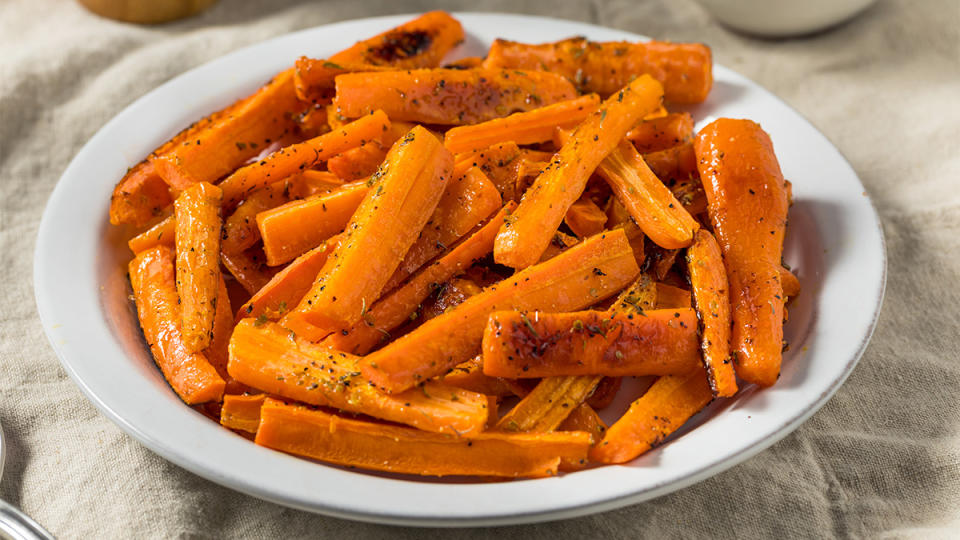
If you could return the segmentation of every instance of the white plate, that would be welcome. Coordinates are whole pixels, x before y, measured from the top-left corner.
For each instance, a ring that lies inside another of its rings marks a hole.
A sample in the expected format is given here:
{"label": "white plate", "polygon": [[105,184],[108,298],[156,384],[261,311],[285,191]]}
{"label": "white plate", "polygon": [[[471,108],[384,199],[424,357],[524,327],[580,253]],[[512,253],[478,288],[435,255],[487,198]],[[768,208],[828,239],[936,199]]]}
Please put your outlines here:
{"label": "white plate", "polygon": [[[879,221],[854,171],[828,140],[792,109],[756,84],[721,66],[715,67],[716,84],[708,102],[691,110],[700,125],[720,115],[758,120],[771,135],[785,175],[793,183],[796,202],[791,211],[785,258],[798,271],[805,290],[791,305],[786,335],[791,344],[778,385],[763,391],[748,388],[735,400],[713,405],[662,446],[627,465],[602,467],[552,478],[501,483],[449,483],[367,474],[315,463],[262,448],[222,428],[182,404],[161,377],[142,338],[128,294],[125,266],[130,257],[122,232],[106,223],[111,188],[124,171],[185,125],[249,93],[303,54],[322,57],[410,18],[399,16],[352,21],[309,29],[245,48],[176,77],[133,103],[104,126],[74,158],[52,194],[41,223],[35,256],[36,299],[44,328],[65,369],[91,401],[116,424],[161,456],[203,477],[254,496],[301,509],[358,520],[409,525],[458,526],[532,522],[577,516],[637,503],[693,484],[745,460],[788,434],[826,402],[853,369],[873,330],[885,284],[885,253]],[[469,37],[459,54],[480,56],[495,36],[537,43],[581,34],[596,40],[644,39],[625,32],[573,22],[512,15],[460,14]]]}

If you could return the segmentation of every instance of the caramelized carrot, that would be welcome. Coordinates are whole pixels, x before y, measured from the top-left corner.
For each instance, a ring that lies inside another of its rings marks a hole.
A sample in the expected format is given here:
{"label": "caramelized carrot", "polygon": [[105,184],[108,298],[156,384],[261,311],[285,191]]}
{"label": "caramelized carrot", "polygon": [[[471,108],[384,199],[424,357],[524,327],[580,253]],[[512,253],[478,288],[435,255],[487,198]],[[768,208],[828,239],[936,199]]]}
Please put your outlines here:
{"label": "caramelized carrot", "polygon": [[472,297],[456,308],[426,322],[415,330],[367,356],[362,369],[368,379],[391,392],[399,392],[437,375],[474,356],[479,349],[489,313],[505,309],[564,311],[579,309],[600,301],[626,285],[639,272],[626,236],[621,229],[593,237],[549,260],[531,267],[485,289],[483,293]]}
{"label": "caramelized carrot", "polygon": [[666,185],[672,186],[677,182],[687,181],[697,176],[697,160],[694,150],[693,143],[688,141],[679,145],[660,151],[643,154],[643,160],[654,174]]}
{"label": "caramelized carrot", "polygon": [[336,63],[361,63],[392,66],[398,68],[409,69],[439,66],[444,55],[465,39],[461,23],[445,11],[431,11],[376,36],[359,42],[349,48],[330,57],[329,60]]}
{"label": "caramelized carrot", "polygon": [[641,376],[686,373],[700,363],[697,338],[696,313],[691,309],[648,311],[644,316],[594,311],[559,313],[525,313],[517,311],[499,311],[491,314],[483,336],[484,373],[493,376],[512,378],[548,377],[567,375]]}
{"label": "caramelized carrot", "polygon": [[532,144],[551,140],[555,129],[559,127],[572,129],[598,108],[601,100],[595,93],[574,99],[560,102],[526,112],[516,113],[504,118],[495,119],[472,125],[454,127],[445,133],[444,144],[452,153],[457,153],[480,150],[499,143],[512,141],[519,145]]}
{"label": "caramelized carrot", "polygon": [[485,256],[492,250],[493,240],[501,222],[509,210],[508,206],[472,235],[434,263],[415,276],[404,285],[381,299],[363,316],[363,320],[345,332],[331,334],[323,343],[333,349],[360,354],[366,354],[392,331],[408,320],[427,296],[435,290],[436,284],[445,282],[458,273],[462,272],[476,260]]}
{"label": "caramelized carrot", "polygon": [[346,181],[359,180],[373,175],[385,158],[390,145],[385,146],[378,142],[373,142],[364,146],[351,149],[328,160],[327,167],[329,171]]}
{"label": "caramelized carrot", "polygon": [[281,73],[254,94],[231,106],[229,112],[220,116],[163,154],[149,157],[157,172],[171,187],[181,191],[198,182],[214,182],[233,171],[249,159],[259,154],[262,149],[295,129],[296,125],[293,116],[304,108],[303,104],[297,99],[293,84],[293,68]]}
{"label": "caramelized carrot", "polygon": [[603,377],[597,385],[593,393],[586,402],[589,406],[598,409],[602,409],[608,407],[614,400],[622,385],[622,377]]}
{"label": "caramelized carrot", "polygon": [[647,153],[661,151],[681,144],[690,141],[693,135],[694,123],[692,116],[688,113],[670,113],[665,116],[645,119],[632,128],[625,136],[635,147],[640,153]]}
{"label": "caramelized carrot", "polygon": [[276,207],[287,202],[289,198],[284,194],[283,183],[275,183],[256,191],[246,198],[236,209],[233,213],[224,220],[224,228],[221,249],[228,253],[240,253],[253,246],[260,240],[261,236],[258,229],[256,217],[259,213]]}
{"label": "caramelized carrot", "polygon": [[455,387],[480,393],[490,396],[510,396],[515,395],[510,388],[502,379],[486,376],[482,370],[482,357],[478,356],[458,365],[438,379],[443,383]]}
{"label": "caramelized carrot", "polygon": [[606,424],[599,416],[594,408],[586,403],[583,403],[572,411],[556,429],[560,431],[584,431],[592,434],[594,445],[602,439],[607,428]]}
{"label": "caramelized carrot", "polygon": [[389,65],[379,65],[363,63],[336,62],[326,59],[315,59],[302,56],[295,63],[294,85],[297,96],[303,101],[318,104],[329,100],[333,95],[335,77],[344,73],[390,71],[397,70],[397,67]]}
{"label": "caramelized carrot", "polygon": [[262,251],[255,247],[241,253],[229,254],[221,251],[220,258],[223,265],[241,286],[250,294],[254,294],[269,282],[272,275],[264,266]]}
{"label": "caramelized carrot", "polygon": [[253,395],[225,395],[223,401],[220,414],[220,424],[227,428],[255,434],[258,429],[261,408],[267,396],[263,394],[255,394]]}
{"label": "caramelized carrot", "polygon": [[568,415],[588,398],[602,377],[598,376],[579,377],[575,376],[562,376],[558,377],[546,377],[528,394],[497,422],[496,430],[514,432],[549,432],[555,430],[566,419]]}
{"label": "caramelized carrot", "polygon": [[550,166],[536,180],[534,184],[525,194],[517,210],[503,226],[497,239],[494,252],[496,262],[515,268],[524,268],[538,261],[571,204],[580,197],[591,174],[623,137],[627,130],[660,102],[662,89],[658,83],[647,75],[638,78],[610,99],[576,128],[569,140],[554,156]]}
{"label": "caramelized carrot", "polygon": [[205,182],[200,182],[186,189],[175,201],[176,239],[176,282],[182,310],[182,330],[184,343],[191,352],[198,352],[209,346],[211,340],[220,273],[220,263],[219,259],[222,224],[220,213],[222,194],[220,189]]}
{"label": "caramelized carrot", "polygon": [[366,195],[369,189],[364,181],[343,185],[329,194],[317,195],[299,201],[295,201],[258,213],[255,219],[268,265],[275,266],[288,262],[316,247],[343,230]]}
{"label": "caramelized carrot", "polygon": [[306,170],[289,177],[285,180],[286,191],[291,199],[303,199],[315,195],[327,194],[345,184],[344,180],[328,171]]}
{"label": "caramelized carrot", "polygon": [[656,446],[712,401],[713,395],[704,370],[700,367],[685,375],[659,377],[643,396],[632,403],[628,411],[606,430],[604,438],[590,450],[590,460],[602,463],[626,463]]}
{"label": "caramelized carrot", "polygon": [[284,318],[284,324],[311,339],[320,339],[327,333],[347,329],[358,323],[368,307],[372,305],[433,212],[452,173],[453,157],[430,132],[418,125],[393,146],[378,174],[372,177],[370,190],[347,226],[345,236],[334,251],[317,280],[298,307]]}
{"label": "caramelized carrot", "polygon": [[671,192],[653,173],[633,146],[628,141],[621,141],[599,166],[597,172],[607,181],[617,198],[627,209],[633,220],[653,242],[667,249],[675,249],[688,246],[692,241],[694,233],[700,226],[676,199]]}
{"label": "caramelized carrot", "polygon": [[300,256],[271,278],[267,283],[257,290],[235,315],[237,321],[243,318],[257,318],[264,317],[269,320],[278,320],[290,309],[297,305],[309,290],[340,237],[336,236]]}
{"label": "caramelized carrot", "polygon": [[758,124],[748,120],[718,119],[700,131],[695,141],[698,164],[709,204],[708,212],[720,245],[730,284],[733,326],[731,342],[737,374],[744,380],[764,387],[772,385],[779,377],[783,336],[783,293],[780,270],[788,203],[784,180],[769,137]]}
{"label": "caramelized carrot", "polygon": [[434,212],[425,225],[419,237],[410,248],[384,288],[387,291],[392,290],[425,264],[448,249],[454,243],[477,226],[482,221],[502,207],[502,201],[498,190],[479,168],[471,168],[462,176],[449,181]]}
{"label": "caramelized carrot", "polygon": [[689,290],[684,289],[666,284],[659,281],[656,285],[656,310],[679,308],[688,308],[692,306],[692,296]]}
{"label": "caramelized carrot", "polygon": [[686,252],[688,275],[691,283],[693,304],[697,312],[701,327],[700,339],[704,365],[711,387],[716,397],[731,397],[737,392],[736,376],[730,358],[729,340],[731,328],[730,301],[728,291],[728,282],[719,246],[711,233],[701,228],[696,234],[693,243]]}
{"label": "caramelized carrot", "polygon": [[164,208],[168,207],[172,201],[168,186],[157,173],[152,163],[146,160],[131,168],[116,186],[111,197],[111,201],[109,213],[110,221],[113,225],[129,224],[140,227],[162,213]]}
{"label": "caramelized carrot", "polygon": [[604,230],[607,219],[606,215],[589,197],[583,197],[571,204],[564,217],[564,221],[577,236],[581,238],[597,234]]}
{"label": "caramelized carrot", "polygon": [[555,475],[561,458],[577,461],[585,458],[590,442],[590,435],[582,432],[535,434],[482,433],[467,437],[430,433],[412,429],[345,418],[295,405],[289,405],[267,398],[261,410],[261,421],[256,439],[256,444],[322,461],[365,469],[432,476],[543,477]]}
{"label": "caramelized carrot", "polygon": [[646,74],[663,84],[665,100],[683,104],[699,103],[705,100],[712,86],[712,62],[710,48],[698,43],[675,43],[652,41],[640,43],[620,42],[591,42],[583,38],[571,38],[553,43],[533,45],[496,39],[490,49],[483,66],[489,68],[541,69],[563,75],[575,83],[581,92],[595,92],[603,96],[609,96],[628,84],[631,80]]}
{"label": "caramelized carrot", "polygon": [[164,245],[170,247],[174,247],[175,243],[175,234],[176,224],[175,217],[172,213],[164,219],[145,231],[132,238],[128,241],[128,248],[135,254],[158,245]]}
{"label": "caramelized carrot", "polygon": [[484,395],[431,382],[418,389],[392,396],[377,390],[359,375],[358,357],[330,350],[296,337],[288,330],[272,322],[258,323],[252,319],[244,319],[235,328],[230,345],[229,373],[239,381],[272,394],[298,400],[308,404],[334,407],[346,411],[361,413],[391,421],[408,424],[423,430],[459,434],[476,433],[483,430],[488,416],[487,400]]}
{"label": "caramelized carrot", "polygon": [[[654,283],[648,273],[642,273],[638,277],[630,286],[623,290],[615,301],[611,309],[624,313],[630,313],[641,314],[647,311],[657,309],[658,289],[658,284]],[[672,307],[682,307],[680,306],[669,306]]]}
{"label": "caramelized carrot", "polygon": [[671,189],[674,196],[687,211],[692,216],[698,216],[707,212],[707,201],[702,184],[698,178],[693,178],[688,180],[677,182]]}
{"label": "caramelized carrot", "polygon": [[155,360],[169,384],[185,403],[192,404],[218,400],[223,396],[225,383],[203,354],[190,351],[184,342],[181,327],[180,308],[176,289],[173,251],[165,246],[156,246],[138,254],[129,264],[129,272],[140,323]]}
{"label": "caramelized carrot", "polygon": [[472,124],[506,116],[517,111],[527,111],[550,104],[574,98],[576,93],[572,85],[562,77],[545,72],[506,70],[465,70],[428,69],[424,70],[342,74],[336,78],[336,96],[334,101],[339,113],[348,118],[356,118],[369,113],[375,107],[384,110],[390,118],[428,124],[457,125]]}
{"label": "caramelized carrot", "polygon": [[383,111],[376,111],[340,128],[303,142],[285,147],[273,153],[262,160],[235,171],[220,184],[224,194],[224,204],[231,207],[250,193],[275,181],[281,180],[293,174],[310,168],[319,161],[326,159],[351,148],[362,146],[380,137],[383,132],[389,129],[389,121]]}
{"label": "caramelized carrot", "polygon": [[454,173],[455,177],[463,176],[471,167],[477,167],[494,183],[501,195],[503,201],[519,201],[519,193],[516,188],[517,182],[517,168],[522,159],[522,150],[513,141],[494,145],[486,149],[459,154],[455,157]]}

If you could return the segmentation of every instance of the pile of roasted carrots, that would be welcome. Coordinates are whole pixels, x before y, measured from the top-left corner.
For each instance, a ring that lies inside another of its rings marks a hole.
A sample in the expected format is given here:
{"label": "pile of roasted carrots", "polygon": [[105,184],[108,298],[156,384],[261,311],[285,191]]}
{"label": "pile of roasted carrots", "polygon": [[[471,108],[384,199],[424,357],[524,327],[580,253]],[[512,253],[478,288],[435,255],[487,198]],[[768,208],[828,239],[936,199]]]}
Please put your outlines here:
{"label": "pile of roasted carrots", "polygon": [[[112,194],[110,222],[138,227],[128,271],[143,332],[159,368],[182,400],[260,445],[331,463],[407,474],[531,477],[631,460],[657,445],[715,398],[730,398],[744,382],[766,387],[778,380],[787,299],[799,293],[799,282],[780,262],[791,187],[782,177],[769,137],[751,120],[719,119],[695,134],[692,117],[663,107],[703,102],[713,84],[710,50],[701,44],[593,42],[580,38],[535,45],[496,40],[485,58],[466,58],[438,67],[464,36],[460,23],[444,12],[432,12],[325,59],[302,58],[252,95],[188,127],[127,172]],[[645,377],[649,388],[609,427],[597,415],[619,392],[621,377]]]}

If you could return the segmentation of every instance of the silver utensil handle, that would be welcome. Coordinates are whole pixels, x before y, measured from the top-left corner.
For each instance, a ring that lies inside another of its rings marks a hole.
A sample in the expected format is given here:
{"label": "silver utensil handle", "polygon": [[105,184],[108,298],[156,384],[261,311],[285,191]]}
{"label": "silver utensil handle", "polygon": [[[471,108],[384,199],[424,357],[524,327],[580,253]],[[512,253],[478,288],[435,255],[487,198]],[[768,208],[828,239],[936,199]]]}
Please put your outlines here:
{"label": "silver utensil handle", "polygon": [[10,538],[14,540],[54,540],[54,537],[34,520],[12,505],[0,499],[0,538]]}

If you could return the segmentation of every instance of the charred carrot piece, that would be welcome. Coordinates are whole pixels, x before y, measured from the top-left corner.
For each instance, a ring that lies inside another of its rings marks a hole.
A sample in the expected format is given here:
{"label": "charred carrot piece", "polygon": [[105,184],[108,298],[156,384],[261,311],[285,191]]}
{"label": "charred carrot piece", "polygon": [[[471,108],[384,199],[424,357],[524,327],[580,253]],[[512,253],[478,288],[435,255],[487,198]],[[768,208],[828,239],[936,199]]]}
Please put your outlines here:
{"label": "charred carrot piece", "polygon": [[620,202],[626,207],[630,215],[643,232],[655,243],[667,249],[676,249],[688,246],[692,242],[694,233],[700,226],[674,196],[672,192],[656,177],[630,142],[622,140],[599,166],[597,171],[607,182]]}
{"label": "charred carrot piece", "polygon": [[664,116],[653,118],[646,118],[635,126],[626,134],[626,138],[632,143],[639,152],[646,153],[661,151],[674,147],[691,140],[693,135],[694,123],[692,116],[688,113],[670,113]]}
{"label": "charred carrot piece", "polygon": [[548,377],[574,375],[636,376],[683,374],[700,364],[695,311],[688,309],[650,311],[640,315],[592,311],[561,313],[526,313],[518,311],[502,311],[491,314],[483,336],[484,374],[512,378]]}
{"label": "charred carrot piece", "polygon": [[152,163],[144,161],[131,168],[116,186],[112,195],[109,213],[110,221],[113,225],[129,224],[140,227],[161,214],[172,202],[169,187],[157,173]]}
{"label": "charred carrot piece", "polygon": [[480,433],[465,438],[346,418],[296,405],[290,405],[268,398],[261,409],[261,422],[257,433],[256,444],[326,462],[365,469],[431,476],[542,477],[555,475],[561,458],[576,461],[585,459],[590,442],[590,435],[582,432],[563,432],[544,434],[509,433]]}
{"label": "charred carrot piece", "polygon": [[361,63],[390,66],[403,69],[425,68],[438,66],[446,54],[464,39],[464,33],[461,24],[447,12],[437,10],[426,13],[414,19],[371,38],[358,42],[349,48],[330,57],[329,60],[336,63]]}
{"label": "charred carrot piece", "polygon": [[665,100],[681,104],[699,103],[705,100],[712,86],[712,62],[710,48],[700,43],[675,43],[652,41],[639,43],[623,42],[591,42],[583,38],[572,38],[552,43],[532,45],[497,39],[491,47],[483,65],[488,68],[541,69],[560,74],[575,82],[581,92],[595,92],[603,96],[610,96],[635,78],[647,74],[663,84]]}
{"label": "charred carrot piece", "polygon": [[128,245],[129,249],[135,254],[158,245],[164,245],[170,247],[174,247],[175,243],[175,232],[176,226],[175,215],[171,214],[153,226],[129,240]]}
{"label": "charred carrot piece", "polygon": [[693,244],[687,249],[686,257],[688,273],[691,285],[693,303],[702,327],[700,339],[704,365],[712,390],[717,397],[731,397],[737,392],[736,378],[730,356],[729,344],[731,328],[730,301],[728,291],[729,286],[719,246],[711,233],[702,229],[696,233]]}
{"label": "charred carrot piece", "polygon": [[220,259],[224,267],[249,294],[254,294],[269,282],[273,275],[265,266],[262,251],[255,247],[241,253],[229,254],[221,251]]}
{"label": "charred carrot piece", "polygon": [[182,325],[183,341],[190,351],[198,352],[210,345],[220,275],[220,263],[219,259],[222,224],[220,213],[222,198],[221,189],[204,182],[193,185],[182,193],[175,202],[176,238],[177,261],[176,265],[177,285],[182,311]]}
{"label": "charred carrot piece", "polygon": [[333,349],[360,354],[365,354],[388,336],[390,332],[408,320],[422,302],[435,290],[436,284],[445,282],[455,275],[462,272],[474,262],[490,253],[500,223],[509,210],[509,206],[493,217],[490,221],[445,255],[419,273],[404,285],[382,298],[362,317],[362,321],[347,331],[331,334],[323,343]]}
{"label": "charred carrot piece", "polygon": [[310,168],[319,161],[326,159],[349,149],[362,146],[380,137],[384,131],[389,130],[389,121],[383,111],[376,111],[340,128],[301,143],[289,145],[273,153],[260,161],[246,166],[234,172],[218,185],[223,189],[225,206],[232,206],[254,191],[271,183],[285,178],[293,174]]}
{"label": "charred carrot piece", "polygon": [[786,186],[769,137],[758,124],[748,120],[718,119],[702,129],[695,140],[698,165],[709,205],[708,212],[720,245],[730,284],[733,326],[731,344],[737,373],[742,379],[765,387],[773,384],[779,376],[783,338],[783,291],[780,271],[788,204]]}
{"label": "charred carrot piece", "polygon": [[642,397],[632,403],[628,411],[607,429],[604,438],[590,450],[590,460],[602,463],[626,463],[656,446],[712,401],[713,395],[704,370],[701,366],[685,375],[659,377]]}
{"label": "charred carrot piece", "polygon": [[284,318],[283,323],[303,336],[317,340],[332,332],[348,329],[358,323],[367,310],[380,295],[384,286],[420,233],[435,208],[452,173],[453,157],[429,131],[418,125],[393,146],[378,174],[370,178],[370,189],[347,226],[345,236],[334,251],[318,279],[296,309]]}
{"label": "charred carrot piece", "polygon": [[576,91],[568,81],[560,76],[544,72],[509,70],[466,70],[428,69],[422,70],[343,74],[336,77],[336,95],[334,103],[339,113],[348,118],[356,118],[369,113],[375,107],[384,110],[391,119],[431,124],[452,125],[472,124],[506,116],[515,112],[529,110],[576,97]]}
{"label": "charred carrot piece", "polygon": [[477,433],[483,430],[488,416],[487,399],[483,395],[433,382],[400,395],[388,395],[374,388],[359,373],[358,357],[330,350],[296,337],[291,331],[271,322],[258,323],[253,319],[244,319],[235,328],[230,345],[229,374],[239,381],[272,394],[298,400],[308,404],[334,407],[346,411],[361,413],[430,431],[463,434]]}
{"label": "charred carrot piece", "polygon": [[284,193],[284,187],[282,183],[276,183],[254,192],[241,203],[224,221],[224,228],[221,249],[229,253],[239,253],[254,246],[261,237],[257,224],[256,216],[260,213],[286,203],[289,199]]}
{"label": "charred carrot piece", "polygon": [[236,320],[247,318],[278,320],[288,311],[297,305],[309,290],[340,237],[336,236],[300,256],[272,277],[269,281],[256,291],[253,295],[241,308],[236,315]]}
{"label": "charred carrot piece", "polygon": [[181,330],[181,318],[175,280],[174,260],[175,256],[172,250],[165,246],[156,246],[138,254],[129,264],[129,272],[140,323],[155,360],[169,384],[185,403],[192,404],[218,400],[222,397],[225,385],[224,381],[203,354],[190,351],[184,342]]}
{"label": "charred carrot piece", "polygon": [[554,156],[552,162],[525,193],[517,210],[503,226],[497,240],[494,252],[496,262],[514,268],[525,268],[539,259],[570,206],[582,194],[590,175],[621,140],[628,129],[647,113],[659,105],[662,94],[661,85],[648,76],[641,76],[603,103],[601,107],[579,125],[566,143]]}
{"label": "charred carrot piece", "polygon": [[328,194],[318,195],[297,201],[293,201],[257,214],[255,219],[268,265],[275,266],[288,262],[321,244],[328,239],[342,231],[356,211],[369,189],[364,181],[343,185]]}
{"label": "charred carrot piece", "polygon": [[582,404],[592,393],[602,377],[598,375],[584,377],[572,376],[546,377],[528,394],[497,422],[496,430],[514,432],[549,432],[558,428],[571,412]]}
{"label": "charred carrot piece", "polygon": [[293,116],[305,108],[295,94],[293,82],[293,68],[279,74],[270,82],[255,93],[230,107],[228,111],[177,144],[167,152],[150,158],[158,173],[173,189],[182,190],[198,182],[212,183],[235,170],[249,159],[256,156],[265,148],[294,130],[296,125]]}
{"label": "charred carrot piece", "polygon": [[604,230],[607,219],[607,215],[588,197],[582,197],[573,203],[567,211],[564,217],[564,221],[577,236],[581,238],[597,234]]}
{"label": "charred carrot piece", "polygon": [[254,394],[252,395],[225,395],[220,414],[220,424],[227,428],[256,434],[260,421],[260,410],[267,397],[265,394]]}
{"label": "charred carrot piece", "polygon": [[363,364],[363,372],[368,379],[391,392],[399,392],[440,374],[474,356],[479,350],[488,316],[495,311],[506,309],[539,310],[554,312],[581,309],[615,293],[636,276],[639,271],[628,241],[622,229],[592,237],[549,260],[526,269],[486,289],[454,309],[426,322],[415,330],[367,356]]}
{"label": "charred carrot piece", "polygon": [[499,191],[479,168],[470,168],[465,175],[451,179],[448,183],[432,215],[425,225],[420,236],[411,247],[384,288],[385,292],[391,290],[400,284],[429,261],[441,254],[462,237],[503,206]]}
{"label": "charred carrot piece", "polygon": [[445,133],[444,144],[454,154],[483,149],[499,143],[511,141],[519,145],[532,144],[551,140],[555,129],[559,127],[572,129],[600,106],[600,98],[595,94],[590,94],[572,100],[560,102],[527,112],[516,113],[504,118],[495,119],[472,125],[454,127]]}

